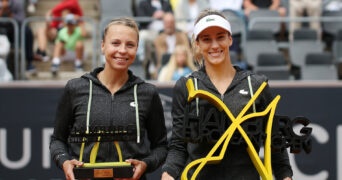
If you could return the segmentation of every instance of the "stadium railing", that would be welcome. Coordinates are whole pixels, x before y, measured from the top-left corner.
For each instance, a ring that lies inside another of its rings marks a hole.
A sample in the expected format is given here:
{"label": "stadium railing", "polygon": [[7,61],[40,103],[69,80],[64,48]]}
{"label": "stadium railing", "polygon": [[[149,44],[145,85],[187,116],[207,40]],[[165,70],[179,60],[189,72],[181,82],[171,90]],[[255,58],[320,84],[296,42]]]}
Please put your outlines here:
{"label": "stadium railing", "polygon": [[[318,18],[316,17],[300,17],[296,18],[284,17],[256,17],[249,21],[248,25],[248,29],[252,29],[253,26],[258,23],[263,22],[282,22],[286,23],[295,22],[299,22],[306,23],[314,21],[327,22],[331,22],[342,23],[342,18],[340,17],[326,17],[322,16]],[[288,48],[289,45],[286,43],[280,43],[278,44],[280,48]],[[323,28],[322,26],[322,30],[324,30]]]}

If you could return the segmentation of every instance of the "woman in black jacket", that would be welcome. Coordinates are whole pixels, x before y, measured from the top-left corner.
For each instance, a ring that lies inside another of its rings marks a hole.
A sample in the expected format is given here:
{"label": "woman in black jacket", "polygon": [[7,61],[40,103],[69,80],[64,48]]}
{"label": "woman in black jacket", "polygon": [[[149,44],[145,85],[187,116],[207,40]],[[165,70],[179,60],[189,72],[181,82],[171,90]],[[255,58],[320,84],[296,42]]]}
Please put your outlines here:
{"label": "woman in black jacket", "polygon": [[[163,168],[162,180],[172,180],[178,178],[182,173],[187,164],[196,160],[207,156],[216,142],[226,130],[234,120],[233,116],[236,118],[262,84],[268,80],[265,76],[253,74],[252,72],[242,70],[232,65],[229,53],[229,48],[232,44],[231,28],[229,23],[221,13],[211,10],[204,10],[199,15],[195,23],[193,38],[194,55],[196,59],[201,66],[200,70],[193,72],[190,76],[182,78],[176,82],[173,93],[173,103],[172,107],[173,125],[169,152]],[[238,131],[234,131],[233,137],[230,141],[222,159],[218,162],[205,164],[195,179],[232,180],[259,180],[260,176],[251,159],[247,151],[247,146]],[[292,176],[292,171],[289,161],[287,151],[272,152],[272,166],[274,176],[278,179],[290,180]],[[192,80],[194,89],[207,91],[222,101],[233,115],[228,117],[225,111],[220,110],[206,99],[200,98],[188,102],[188,80]],[[267,86],[257,98],[253,106],[247,110],[246,114],[264,111],[269,104],[273,99],[268,86]],[[257,125],[265,121],[257,119],[249,120],[241,124],[252,122],[249,127],[262,127]],[[261,144],[256,137],[252,143],[258,152]],[[192,177],[195,169],[190,169],[189,174],[181,178]],[[217,157],[224,145],[221,145],[213,155]],[[251,132],[258,133],[258,128],[254,131],[250,129],[247,131],[244,127],[245,132]],[[260,138],[264,138],[261,134]]]}
{"label": "woman in black jacket", "polygon": [[[155,86],[145,82],[135,75],[128,69],[135,59],[139,38],[139,31],[136,22],[129,18],[119,18],[111,21],[105,28],[101,48],[106,60],[105,67],[96,69],[92,72],[81,77],[68,81],[58,106],[54,130],[50,145],[51,154],[58,167],[62,168],[67,179],[74,179],[73,168],[76,166],[82,166],[86,162],[90,161],[90,152],[94,143],[86,143],[84,148],[83,157],[80,152],[81,146],[79,143],[69,143],[70,135],[75,129],[82,132],[101,127],[134,127],[136,136],[134,141],[119,141],[122,153],[122,159],[134,166],[134,174],[132,179],[145,179],[145,173],[153,171],[159,167],[165,159],[167,151],[167,146],[166,131],[162,106],[161,101]],[[115,162],[120,161],[117,150],[114,146],[113,142],[101,142],[96,158],[96,162]],[[83,158],[81,162],[80,156]]]}

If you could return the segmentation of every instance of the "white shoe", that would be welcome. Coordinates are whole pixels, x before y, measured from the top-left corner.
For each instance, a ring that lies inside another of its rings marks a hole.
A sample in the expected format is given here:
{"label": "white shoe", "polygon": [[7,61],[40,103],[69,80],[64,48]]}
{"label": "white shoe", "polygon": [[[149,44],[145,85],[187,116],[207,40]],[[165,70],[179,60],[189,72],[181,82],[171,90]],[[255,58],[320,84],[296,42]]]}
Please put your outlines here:
{"label": "white shoe", "polygon": [[51,72],[54,78],[55,77],[58,75],[59,68],[59,64],[52,64],[51,68]]}

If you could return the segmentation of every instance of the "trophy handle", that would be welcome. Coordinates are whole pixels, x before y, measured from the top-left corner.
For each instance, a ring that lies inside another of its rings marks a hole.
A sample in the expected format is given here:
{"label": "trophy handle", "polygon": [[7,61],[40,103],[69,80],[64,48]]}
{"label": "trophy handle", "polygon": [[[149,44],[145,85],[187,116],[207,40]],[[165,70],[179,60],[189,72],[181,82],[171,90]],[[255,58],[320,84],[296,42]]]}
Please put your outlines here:
{"label": "trophy handle", "polygon": [[116,148],[119,160],[119,162],[123,162],[122,153],[120,146],[118,141],[114,141],[114,144]]}
{"label": "trophy handle", "polygon": [[96,159],[100,143],[100,141],[101,137],[99,135],[98,139],[97,143],[96,141],[91,151],[90,158],[90,163],[95,163],[96,161]]}
{"label": "trophy handle", "polygon": [[[80,179],[85,178],[129,178],[133,176],[133,167],[131,163],[125,162],[123,161],[122,152],[119,143],[120,142],[114,141],[114,144],[116,148],[119,160],[118,162],[102,162],[96,163],[96,159],[98,152],[100,144],[101,137],[99,136],[97,140],[91,150],[89,163],[85,163],[80,167],[75,167],[73,170],[75,177]],[[85,141],[83,141],[81,147],[80,152],[80,156],[79,160],[81,161],[83,157],[84,149],[85,145]]]}
{"label": "trophy handle", "polygon": [[85,144],[85,139],[87,138],[83,137],[83,139],[80,150],[79,161],[82,162],[83,160],[83,156]]}
{"label": "trophy handle", "polygon": [[[96,163],[96,159],[99,148],[100,142],[101,137],[98,137],[98,140],[94,145],[91,151],[90,158],[90,164],[92,164]],[[122,153],[121,148],[118,141],[114,141],[115,148],[116,148],[119,160],[119,162],[123,162]],[[83,142],[81,148],[81,152],[79,153],[82,154],[83,154],[84,148],[84,142]],[[82,158],[80,154],[80,161],[82,160]]]}

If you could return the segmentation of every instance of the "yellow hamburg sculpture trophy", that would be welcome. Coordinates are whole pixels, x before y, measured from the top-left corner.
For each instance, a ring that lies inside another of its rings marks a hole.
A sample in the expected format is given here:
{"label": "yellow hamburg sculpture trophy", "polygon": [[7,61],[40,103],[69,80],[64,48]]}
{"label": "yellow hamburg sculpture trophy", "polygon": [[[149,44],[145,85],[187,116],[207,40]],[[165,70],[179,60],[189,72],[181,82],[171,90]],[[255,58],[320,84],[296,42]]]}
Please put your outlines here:
{"label": "yellow hamburg sculpture trophy", "polygon": [[[94,143],[90,153],[89,162],[85,163],[82,167],[74,167],[74,174],[76,179],[100,178],[129,178],[133,176],[133,166],[129,163],[123,161],[121,150],[119,143],[119,141],[131,141],[136,140],[136,129],[134,125],[125,127],[121,126],[101,127],[95,127],[89,128],[84,132],[76,129],[71,132],[69,139],[69,143],[81,143],[79,161],[83,162],[84,151],[86,143]],[[96,159],[99,148],[101,142],[112,142],[116,149],[119,161],[117,162],[96,162]]]}
{"label": "yellow hamburg sculpture trophy", "polygon": [[[310,136],[313,128],[307,127],[309,120],[304,117],[297,117],[292,120],[285,116],[275,116],[276,106],[280,99],[279,95],[274,98],[264,111],[245,114],[252,106],[267,84],[265,81],[255,93],[239,114],[235,117],[224,103],[214,95],[206,91],[195,89],[194,84],[192,79],[188,79],[187,84],[188,94],[188,102],[190,102],[196,98],[202,98],[207,100],[217,107],[220,111],[224,111],[231,121],[230,125],[219,138],[208,154],[204,157],[190,162],[185,168],[181,176],[181,180],[188,180],[189,172],[191,169],[192,173],[190,179],[195,180],[203,167],[207,164],[220,163],[224,156],[228,146],[235,132],[238,131],[247,145],[247,151],[256,169],[263,180],[272,180],[271,153],[271,149],[286,150],[286,148],[290,148],[290,153],[299,153],[303,148],[308,154],[311,150],[311,138]],[[257,119],[258,120],[264,119],[265,121],[264,127],[259,129],[263,135],[260,136],[259,141],[263,142],[264,150],[264,161],[261,160],[258,153],[251,140],[259,139],[252,136],[256,132],[250,133],[242,127],[242,123]],[[187,129],[191,129],[189,119],[185,118],[184,125],[184,134],[185,140],[192,141],[191,133]],[[300,136],[293,132],[292,128],[294,124],[300,124],[304,126],[300,131],[301,135]],[[195,139],[200,139],[200,133],[198,133]]]}

